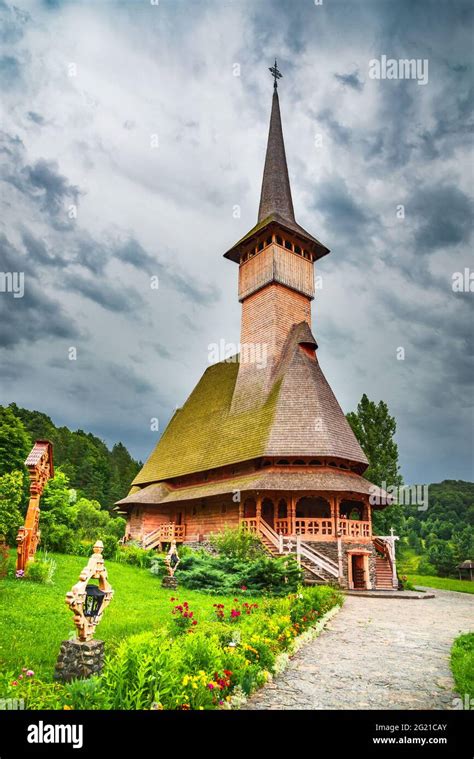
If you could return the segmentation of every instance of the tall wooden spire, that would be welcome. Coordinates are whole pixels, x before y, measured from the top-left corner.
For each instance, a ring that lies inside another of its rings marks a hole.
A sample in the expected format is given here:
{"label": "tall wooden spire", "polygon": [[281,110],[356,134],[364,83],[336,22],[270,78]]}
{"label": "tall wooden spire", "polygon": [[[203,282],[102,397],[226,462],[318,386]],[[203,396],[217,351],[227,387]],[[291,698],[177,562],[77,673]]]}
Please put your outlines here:
{"label": "tall wooden spire", "polygon": [[273,94],[272,107],[269,130],[258,217],[259,224],[272,214],[277,214],[283,219],[294,223],[295,219],[285,151],[279,103],[278,92],[275,87]]}

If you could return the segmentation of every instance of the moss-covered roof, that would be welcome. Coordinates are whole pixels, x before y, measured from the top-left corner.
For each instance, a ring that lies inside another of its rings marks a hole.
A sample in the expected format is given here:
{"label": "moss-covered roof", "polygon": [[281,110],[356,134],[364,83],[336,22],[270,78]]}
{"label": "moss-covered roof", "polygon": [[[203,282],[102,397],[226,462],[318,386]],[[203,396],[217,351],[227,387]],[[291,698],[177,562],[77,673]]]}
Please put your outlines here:
{"label": "moss-covered roof", "polygon": [[208,368],[182,408],[175,413],[151,455],[133,482],[133,486],[144,485],[262,457],[308,456],[313,457],[336,457],[358,464],[362,472],[367,466],[368,462],[320,368],[315,355],[313,359],[300,349],[301,345],[317,346],[308,324],[302,323],[293,326],[271,383],[271,389],[264,402],[250,377],[246,393],[253,403],[243,411],[232,411],[232,402],[239,366],[237,361],[221,362]]}
{"label": "moss-covered roof", "polygon": [[229,411],[239,366],[238,362],[221,362],[208,368],[183,407],[175,413],[151,455],[135,479],[133,485],[149,483],[172,478],[193,472],[198,472],[262,456],[271,430],[280,386],[279,382],[275,384],[267,400],[263,405],[240,414],[230,414]]}

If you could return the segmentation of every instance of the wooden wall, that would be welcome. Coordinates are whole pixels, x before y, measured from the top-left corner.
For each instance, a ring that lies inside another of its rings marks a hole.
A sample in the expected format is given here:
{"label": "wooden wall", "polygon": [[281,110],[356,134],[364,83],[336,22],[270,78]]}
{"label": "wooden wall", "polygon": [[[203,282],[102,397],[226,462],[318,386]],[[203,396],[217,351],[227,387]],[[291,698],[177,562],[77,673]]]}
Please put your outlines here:
{"label": "wooden wall", "polygon": [[217,532],[225,528],[225,526],[234,527],[238,526],[239,520],[239,504],[232,502],[231,496],[226,495],[205,499],[201,499],[178,504],[154,506],[150,505],[132,509],[129,520],[131,538],[138,539],[144,534],[151,532],[161,523],[172,522],[186,525],[186,541],[193,541],[208,538],[211,532]]}

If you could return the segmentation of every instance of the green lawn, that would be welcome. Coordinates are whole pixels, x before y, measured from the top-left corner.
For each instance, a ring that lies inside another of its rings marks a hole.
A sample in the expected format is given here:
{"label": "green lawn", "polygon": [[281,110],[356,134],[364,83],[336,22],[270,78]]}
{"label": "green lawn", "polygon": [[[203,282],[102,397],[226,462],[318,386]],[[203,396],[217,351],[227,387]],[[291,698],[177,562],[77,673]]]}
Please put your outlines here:
{"label": "green lawn", "polygon": [[474,633],[467,633],[456,638],[451,649],[451,666],[456,686],[457,693],[462,697],[467,695],[471,698],[474,698]]}
{"label": "green lawn", "polygon": [[[53,585],[47,586],[24,580],[8,579],[0,580],[0,669],[17,673],[23,666],[32,669],[43,680],[51,680],[61,641],[67,638],[76,631],[72,621],[73,615],[64,602],[65,594],[77,581],[81,570],[87,562],[87,558],[65,555],[54,555],[57,567]],[[161,587],[160,580],[147,570],[107,561],[109,579],[115,591],[115,595],[98,628],[97,637],[105,641],[109,653],[120,640],[132,634],[155,629],[170,618],[171,596],[178,595],[181,601],[186,600],[202,621],[213,615],[213,603],[226,601],[224,597],[207,595],[195,591],[180,589],[174,593]]]}
{"label": "green lawn", "polygon": [[409,581],[416,586],[423,586],[437,589],[469,593],[474,594],[474,581],[456,579],[433,576],[429,576],[414,574],[408,574],[407,576]]}

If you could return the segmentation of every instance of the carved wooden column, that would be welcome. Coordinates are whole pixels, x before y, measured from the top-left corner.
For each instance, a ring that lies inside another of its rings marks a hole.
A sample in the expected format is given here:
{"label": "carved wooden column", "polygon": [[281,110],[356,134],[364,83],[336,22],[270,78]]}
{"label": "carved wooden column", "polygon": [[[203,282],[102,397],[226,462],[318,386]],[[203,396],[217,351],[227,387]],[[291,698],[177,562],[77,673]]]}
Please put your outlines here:
{"label": "carved wooden column", "polygon": [[289,534],[294,535],[296,534],[296,502],[297,498],[293,493],[290,497],[290,505],[289,528]]}
{"label": "carved wooden column", "polygon": [[256,505],[256,511],[257,527],[257,531],[259,528],[259,526],[261,518],[262,498],[261,494],[257,494]]}
{"label": "carved wooden column", "polygon": [[372,536],[372,511],[370,503],[367,497],[366,504],[367,516],[367,520],[369,523],[369,534],[371,538]]}

